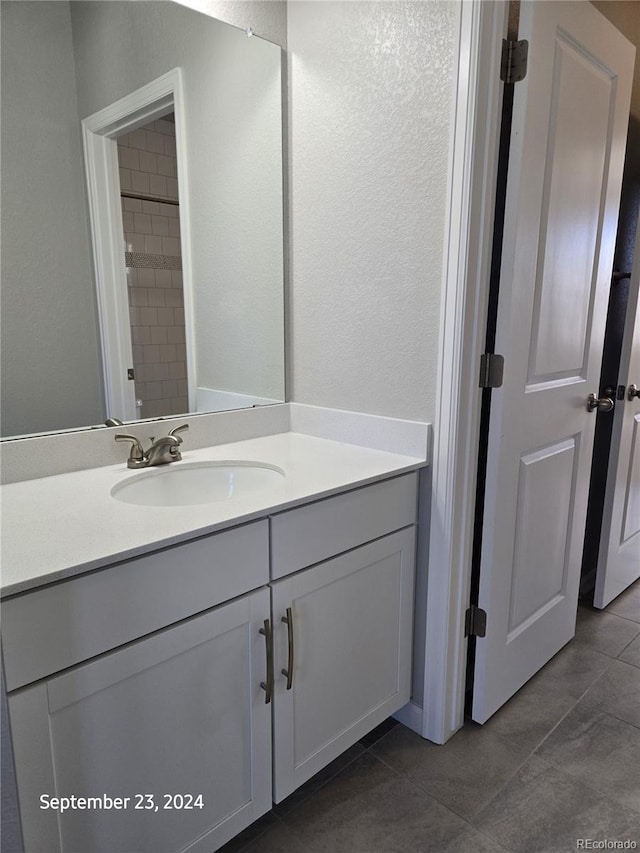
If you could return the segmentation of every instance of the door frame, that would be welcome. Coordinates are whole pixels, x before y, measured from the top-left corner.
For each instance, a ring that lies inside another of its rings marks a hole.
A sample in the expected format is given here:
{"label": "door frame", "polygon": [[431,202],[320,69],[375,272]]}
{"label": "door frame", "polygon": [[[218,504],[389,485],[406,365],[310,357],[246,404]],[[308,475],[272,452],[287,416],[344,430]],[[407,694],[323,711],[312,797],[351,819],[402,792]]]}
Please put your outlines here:
{"label": "door frame", "polygon": [[442,294],[432,474],[432,486],[424,651],[424,695],[413,697],[412,713],[400,717],[424,737],[436,743],[444,743],[463,725],[467,647],[464,626],[469,601],[480,419],[480,358],[484,349],[503,89],[499,72],[503,37],[507,38],[509,5],[508,0],[463,0],[461,7],[457,73],[453,103]]}
{"label": "door frame", "polygon": [[189,401],[189,410],[195,409],[195,345],[193,337],[193,301],[186,138],[182,70],[178,67],[82,120],[82,125],[90,223],[96,284],[106,410],[109,417],[117,417],[123,420],[137,420],[134,383],[126,378],[128,370],[133,364],[126,276],[123,251],[123,226],[120,193],[119,167],[116,137],[141,127],[167,113],[169,107],[175,113],[177,168],[180,203],[181,244]]}

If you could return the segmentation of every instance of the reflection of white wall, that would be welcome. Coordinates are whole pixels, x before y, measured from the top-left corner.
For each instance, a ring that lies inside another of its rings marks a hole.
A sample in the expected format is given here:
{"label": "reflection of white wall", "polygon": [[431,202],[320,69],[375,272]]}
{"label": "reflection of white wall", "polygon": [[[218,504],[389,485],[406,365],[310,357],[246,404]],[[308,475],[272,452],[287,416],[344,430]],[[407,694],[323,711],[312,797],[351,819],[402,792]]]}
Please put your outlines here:
{"label": "reflection of white wall", "polygon": [[[164,2],[120,3],[73,2],[72,13],[80,116],[88,116],[177,66],[182,66],[184,82],[194,291],[197,383],[215,389],[283,399],[282,237],[282,175],[281,171],[280,48],[188,9]],[[260,211],[257,217],[246,215],[247,210]]]}
{"label": "reflection of white wall", "polygon": [[288,36],[291,112],[293,399],[297,402],[417,419],[434,419],[435,393],[451,104],[459,5],[451,2],[307,2],[296,0],[288,5]]}
{"label": "reflection of white wall", "polygon": [[80,131],[77,115],[69,4],[58,2],[2,2],[2,374],[2,435],[12,435],[102,422],[104,418],[97,331],[95,297],[85,199]]}
{"label": "reflection of white wall", "polygon": [[287,0],[224,0],[178,0],[184,5],[209,15],[217,19],[243,29],[251,28],[255,34],[286,49],[286,40]]}

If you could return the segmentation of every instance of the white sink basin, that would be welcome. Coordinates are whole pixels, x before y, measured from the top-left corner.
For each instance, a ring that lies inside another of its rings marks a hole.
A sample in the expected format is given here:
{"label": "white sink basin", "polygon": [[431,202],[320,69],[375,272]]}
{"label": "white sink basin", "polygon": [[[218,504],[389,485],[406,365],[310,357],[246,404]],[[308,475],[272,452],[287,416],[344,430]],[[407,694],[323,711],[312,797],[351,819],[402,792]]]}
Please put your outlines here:
{"label": "white sink basin", "polygon": [[238,461],[223,461],[225,462],[175,463],[138,473],[112,488],[111,496],[120,501],[131,504],[147,506],[185,506],[211,503],[246,496],[281,484],[286,473],[278,467],[256,462]]}

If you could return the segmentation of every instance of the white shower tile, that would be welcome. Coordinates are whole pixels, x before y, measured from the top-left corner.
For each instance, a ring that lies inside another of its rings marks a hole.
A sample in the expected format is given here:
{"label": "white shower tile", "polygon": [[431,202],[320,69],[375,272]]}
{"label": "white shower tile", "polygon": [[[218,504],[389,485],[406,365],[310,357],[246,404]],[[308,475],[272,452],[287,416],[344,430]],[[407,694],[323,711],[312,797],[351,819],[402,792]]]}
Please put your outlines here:
{"label": "white shower tile", "polygon": [[157,172],[160,174],[171,177],[176,177],[177,172],[176,169],[176,162],[175,158],[164,156],[166,155],[158,155],[157,160]]}
{"label": "white shower tile", "polygon": [[124,210],[128,211],[137,212],[142,212],[142,201],[138,199],[128,198],[123,198],[122,202]]}
{"label": "white shower tile", "polygon": [[125,169],[129,169],[140,170],[139,150],[138,150],[118,145],[118,157],[120,166]]}
{"label": "white shower tile", "polygon": [[167,190],[167,180],[164,176],[158,175],[149,175],[150,183],[150,192],[154,195],[164,197],[169,197]]}
{"label": "white shower tile", "polygon": [[153,234],[152,221],[150,214],[140,213],[134,213],[134,228],[135,232],[147,235]]}
{"label": "white shower tile", "polygon": [[147,148],[146,133],[143,129],[140,128],[128,134],[128,143],[129,147],[145,150]]}
{"label": "white shower tile", "polygon": [[153,234],[161,236],[169,236],[169,221],[168,217],[162,216],[152,216],[152,224]]}
{"label": "white shower tile", "polygon": [[[170,289],[172,282],[171,274],[172,270],[161,269],[163,270],[155,270],[156,283],[156,287],[166,289]],[[165,304],[170,305],[175,305],[175,303],[172,303],[165,299]]]}
{"label": "white shower tile", "polygon": [[180,254],[180,246],[179,242],[176,238],[170,237],[162,237],[162,249],[163,253],[175,256]]}
{"label": "white shower tile", "polygon": [[167,197],[174,199],[178,199],[178,186],[176,178],[167,177],[166,180],[167,191],[166,192]]}
{"label": "white shower tile", "polygon": [[135,192],[144,193],[148,194],[150,191],[149,175],[144,172],[131,170],[131,189]]}
{"label": "white shower tile", "polygon": [[151,254],[161,254],[163,250],[162,245],[162,238],[157,236],[145,235],[145,252]]}
{"label": "white shower tile", "polygon": [[139,154],[140,171],[154,174],[158,172],[157,163],[157,158],[156,154],[146,151],[140,151]]}
{"label": "white shower tile", "polygon": [[151,152],[163,154],[164,150],[164,140],[163,135],[153,131],[146,131],[147,142],[146,146],[147,150]]}

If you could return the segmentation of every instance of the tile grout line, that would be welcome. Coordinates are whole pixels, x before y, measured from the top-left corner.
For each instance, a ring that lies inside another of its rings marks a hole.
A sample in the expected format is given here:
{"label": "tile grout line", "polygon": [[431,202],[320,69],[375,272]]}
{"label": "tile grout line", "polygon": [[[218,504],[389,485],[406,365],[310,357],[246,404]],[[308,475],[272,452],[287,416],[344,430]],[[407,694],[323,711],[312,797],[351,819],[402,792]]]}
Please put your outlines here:
{"label": "tile grout line", "polygon": [[[551,759],[545,756],[535,756],[540,760],[544,761],[568,779],[575,781],[615,804],[631,811],[631,812],[640,814],[640,807],[635,809],[610,794],[595,787],[588,781],[569,772],[557,764]],[[605,712],[602,712],[604,716],[610,716],[614,719],[619,719]]]}
{"label": "tile grout line", "polygon": [[568,710],[548,732],[535,748],[534,753],[538,750],[551,735],[577,706],[591,689],[608,671],[617,658],[609,658],[610,662],[600,675],[590,684]]}
{"label": "tile grout line", "polygon": [[[441,805],[462,820],[476,831],[480,831],[478,828],[469,818],[462,815],[451,805],[443,802],[437,794],[429,790],[423,785],[413,779],[404,771],[396,768],[384,759],[374,754],[375,758],[399,775],[404,777],[409,783],[437,801]],[[473,815],[473,819],[492,802],[498,794],[502,792],[503,788],[511,781],[533,754],[531,752],[517,767],[504,784],[489,801],[485,804]],[[491,837],[492,842],[498,840]]]}

